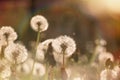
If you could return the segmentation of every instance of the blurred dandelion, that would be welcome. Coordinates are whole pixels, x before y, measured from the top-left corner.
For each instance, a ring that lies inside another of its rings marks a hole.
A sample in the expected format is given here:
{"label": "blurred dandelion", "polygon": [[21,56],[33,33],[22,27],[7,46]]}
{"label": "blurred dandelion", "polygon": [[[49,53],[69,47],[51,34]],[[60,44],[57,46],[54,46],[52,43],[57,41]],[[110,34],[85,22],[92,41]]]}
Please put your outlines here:
{"label": "blurred dandelion", "polygon": [[36,54],[36,59],[39,61],[43,61],[45,57],[45,53],[46,53],[48,49],[48,45],[54,40],[52,39],[49,39],[45,40],[45,41],[38,44]]}
{"label": "blurred dandelion", "polygon": [[13,64],[18,64],[24,62],[27,58],[28,56],[27,49],[25,48],[26,47],[22,45],[17,43],[16,44],[14,43],[11,44],[6,47],[4,54],[5,52],[5,58]]}
{"label": "blurred dandelion", "polygon": [[[56,61],[62,61],[62,66],[63,68],[65,67],[65,60],[66,60],[66,58],[70,57],[75,51],[76,50],[76,44],[75,44],[75,41],[71,38],[65,35],[65,36],[61,36],[55,39],[54,39],[53,43],[52,42],[53,50],[54,50],[54,53],[53,54]],[[59,58],[57,59],[57,58]],[[58,60],[58,59],[60,59]]]}
{"label": "blurred dandelion", "polygon": [[41,32],[47,30],[48,26],[48,23],[46,18],[41,15],[37,15],[33,17],[32,18],[30,23],[33,30]]}
{"label": "blurred dandelion", "polygon": [[17,34],[11,26],[3,26],[0,30],[0,39],[5,40],[7,43],[15,41],[17,38]]}

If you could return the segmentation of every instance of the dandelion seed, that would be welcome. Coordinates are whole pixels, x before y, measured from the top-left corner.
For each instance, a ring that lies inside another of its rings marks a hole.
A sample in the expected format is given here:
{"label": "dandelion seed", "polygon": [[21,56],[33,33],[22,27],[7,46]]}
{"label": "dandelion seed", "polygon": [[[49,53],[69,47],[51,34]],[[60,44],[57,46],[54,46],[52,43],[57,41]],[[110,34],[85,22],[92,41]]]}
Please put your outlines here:
{"label": "dandelion seed", "polygon": [[8,44],[8,42],[12,42],[16,40],[17,38],[17,34],[12,27],[8,26],[3,26],[0,30],[0,40],[5,40]]}
{"label": "dandelion seed", "polygon": [[48,46],[53,40],[54,39],[49,39],[45,41],[38,44],[37,50],[36,53],[36,59],[40,61],[43,61],[45,57],[46,56],[44,56],[48,48]]}
{"label": "dandelion seed", "polygon": [[23,45],[19,44],[13,44],[15,43],[8,45],[5,50],[4,53],[6,54],[4,54],[6,59],[12,63],[14,64],[18,64],[24,62],[27,58],[28,57],[27,50]]}
{"label": "dandelion seed", "polygon": [[31,26],[33,30],[41,32],[47,30],[48,26],[48,23],[46,18],[41,15],[37,15],[33,17],[32,18],[30,24],[31,22]]}
{"label": "dandelion seed", "polygon": [[[75,41],[71,38],[65,35],[66,36],[61,36],[55,39],[52,44],[53,48],[56,53],[62,53],[63,49],[63,47],[66,48],[65,51],[65,56],[68,57],[72,55],[75,51],[76,50],[76,46]],[[65,46],[62,46],[63,45]]]}
{"label": "dandelion seed", "polygon": [[103,70],[100,74],[100,80],[117,80],[117,74],[114,70],[108,69]]}

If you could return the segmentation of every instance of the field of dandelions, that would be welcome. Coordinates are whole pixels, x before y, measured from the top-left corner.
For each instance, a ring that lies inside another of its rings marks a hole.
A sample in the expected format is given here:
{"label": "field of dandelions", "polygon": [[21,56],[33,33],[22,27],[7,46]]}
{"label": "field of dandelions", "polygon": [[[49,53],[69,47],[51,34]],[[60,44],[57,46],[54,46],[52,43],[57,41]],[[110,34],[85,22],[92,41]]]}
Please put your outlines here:
{"label": "field of dandelions", "polygon": [[24,44],[23,45],[20,41],[16,41],[16,40],[18,36],[14,29],[10,26],[2,26],[0,30],[0,80],[120,80],[120,65],[119,61],[114,61],[114,57],[113,56],[106,48],[107,42],[103,39],[99,39],[95,40],[96,47],[94,49],[93,53],[92,53],[90,58],[85,55],[80,55],[80,53],[76,46],[76,43],[72,37],[66,35],[62,35],[57,37],[54,39],[48,39],[42,42],[40,42],[41,37],[40,33],[48,29],[48,22],[46,18],[41,15],[37,15],[32,17],[30,21],[31,27],[34,31],[38,33],[37,36],[36,40],[32,49],[34,50],[27,50]]}

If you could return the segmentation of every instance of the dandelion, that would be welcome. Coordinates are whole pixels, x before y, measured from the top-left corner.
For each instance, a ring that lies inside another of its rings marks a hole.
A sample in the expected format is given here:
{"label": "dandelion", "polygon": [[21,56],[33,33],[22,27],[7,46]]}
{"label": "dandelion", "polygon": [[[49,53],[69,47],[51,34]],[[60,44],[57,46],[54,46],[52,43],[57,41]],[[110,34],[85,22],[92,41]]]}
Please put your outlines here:
{"label": "dandelion", "polygon": [[71,38],[65,35],[66,36],[61,36],[55,39],[52,44],[54,51],[58,53],[62,53],[63,49],[63,47],[66,47],[65,52],[65,56],[68,57],[72,55],[75,51],[76,50],[76,46],[75,41]]}
{"label": "dandelion", "polygon": [[[57,53],[57,54],[55,54],[53,52],[54,58],[58,57],[57,55],[59,55],[59,57],[62,56],[61,58],[59,58],[60,59],[60,62],[62,60],[62,67],[64,68],[65,67],[65,60],[67,57],[70,57],[75,51],[76,50],[76,45],[73,39],[65,35],[65,36],[61,36],[57,38],[53,41],[52,46],[53,46],[53,49],[55,53]],[[61,58],[62,58],[62,59]]]}
{"label": "dandelion", "polygon": [[44,60],[45,56],[44,56],[48,48],[48,45],[54,40],[52,39],[47,39],[49,40],[45,40],[44,42],[39,43],[37,49],[36,54],[36,58],[37,60],[42,61]]}
{"label": "dandelion", "polygon": [[3,26],[0,30],[0,40],[5,40],[7,43],[15,41],[17,38],[17,34],[12,27],[8,26]]}
{"label": "dandelion", "polygon": [[[33,17],[32,18],[30,23],[32,28],[32,29],[38,32],[37,36],[35,49],[34,53],[35,53],[34,59],[36,59],[36,52],[37,48],[40,38],[40,32],[42,32],[46,30],[47,30],[48,26],[48,23],[46,18],[41,15],[37,15]],[[34,61],[31,72],[31,76],[34,68],[35,62],[35,61]],[[31,78],[32,80],[32,77]]]}
{"label": "dandelion", "polygon": [[6,59],[12,63],[14,64],[18,64],[24,62],[27,58],[28,57],[27,50],[23,45],[16,43],[18,44],[13,43],[9,45],[8,45],[5,50],[4,53],[6,54],[4,54]]}
{"label": "dandelion", "polygon": [[48,26],[48,23],[46,18],[41,15],[37,15],[33,17],[32,18],[30,24],[31,22],[31,26],[33,30],[41,32],[47,30]]}

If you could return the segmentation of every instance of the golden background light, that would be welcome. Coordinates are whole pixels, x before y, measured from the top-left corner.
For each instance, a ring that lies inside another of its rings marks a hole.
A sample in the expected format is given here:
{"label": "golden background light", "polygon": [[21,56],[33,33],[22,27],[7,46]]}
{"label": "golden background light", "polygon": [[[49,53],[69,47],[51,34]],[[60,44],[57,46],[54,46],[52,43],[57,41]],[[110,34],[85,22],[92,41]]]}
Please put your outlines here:
{"label": "golden background light", "polygon": [[89,13],[93,15],[98,15],[96,16],[101,15],[108,13],[106,14],[119,14],[120,12],[120,0],[82,0],[83,5],[82,3],[83,6],[88,12]]}

